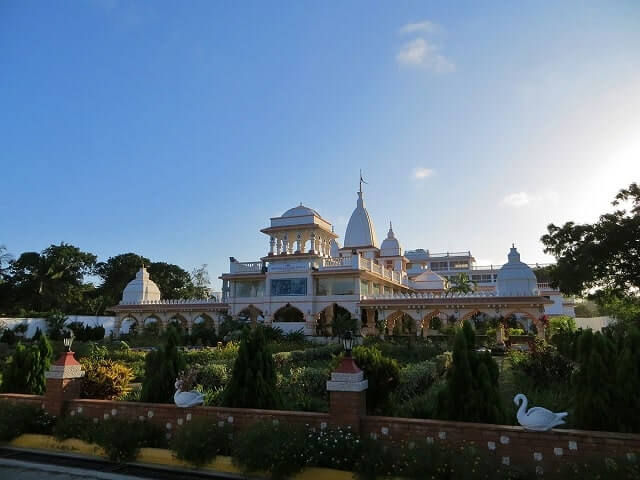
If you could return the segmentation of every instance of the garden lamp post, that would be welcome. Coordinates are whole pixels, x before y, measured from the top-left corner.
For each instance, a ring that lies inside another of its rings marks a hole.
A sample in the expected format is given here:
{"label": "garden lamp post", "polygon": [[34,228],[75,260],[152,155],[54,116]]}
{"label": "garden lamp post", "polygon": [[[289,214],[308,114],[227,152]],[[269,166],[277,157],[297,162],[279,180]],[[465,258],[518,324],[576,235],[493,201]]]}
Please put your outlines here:
{"label": "garden lamp post", "polygon": [[67,352],[71,352],[71,346],[73,342],[74,338],[73,330],[69,330],[65,335],[63,341],[63,343],[67,350]]}
{"label": "garden lamp post", "polygon": [[346,357],[351,357],[351,355],[353,344],[353,336],[352,332],[349,330],[343,335],[342,339],[342,343],[346,353]]}

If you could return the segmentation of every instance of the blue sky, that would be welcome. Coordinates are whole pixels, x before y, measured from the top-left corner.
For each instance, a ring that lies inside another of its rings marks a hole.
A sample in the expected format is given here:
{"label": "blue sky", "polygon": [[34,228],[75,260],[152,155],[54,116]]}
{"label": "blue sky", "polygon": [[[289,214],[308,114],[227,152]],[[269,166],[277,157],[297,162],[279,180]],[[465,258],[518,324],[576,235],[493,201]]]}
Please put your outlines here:
{"label": "blue sky", "polygon": [[227,270],[229,255],[248,262],[266,254],[269,238],[258,232],[273,217],[302,202],[318,210],[342,235],[355,204],[359,168],[364,170],[366,201],[381,240],[391,219],[403,247],[440,251],[471,250],[479,262],[504,263],[511,242],[518,244],[524,262],[548,262],[539,240],[549,222],[593,221],[620,188],[640,179],[640,2],[524,2],[180,2],[103,0],[58,2],[0,1],[0,165],[2,169],[0,240],[15,255],[65,240],[102,258],[131,251],[189,269],[207,262],[212,278]]}

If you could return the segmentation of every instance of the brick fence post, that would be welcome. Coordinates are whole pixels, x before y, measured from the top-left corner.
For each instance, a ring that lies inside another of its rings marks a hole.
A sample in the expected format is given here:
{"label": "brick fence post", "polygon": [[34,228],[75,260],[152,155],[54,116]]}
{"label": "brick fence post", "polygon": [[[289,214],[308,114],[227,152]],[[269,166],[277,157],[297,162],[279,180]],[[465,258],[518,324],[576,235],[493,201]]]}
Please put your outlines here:
{"label": "brick fence post", "polygon": [[50,368],[45,374],[46,382],[46,391],[44,397],[44,409],[51,415],[58,416],[62,413],[65,403],[70,400],[80,397],[81,378],[85,375],[81,365],[74,357],[74,352],[69,351],[63,353],[60,357]]}
{"label": "brick fence post", "polygon": [[345,427],[350,426],[357,434],[360,430],[360,418],[366,414],[366,390],[368,386],[368,381],[364,379],[364,374],[358,367],[351,356],[345,356],[342,360],[339,366],[331,375],[331,380],[327,381],[327,389],[330,395],[329,404],[329,413],[332,426],[337,427]]}

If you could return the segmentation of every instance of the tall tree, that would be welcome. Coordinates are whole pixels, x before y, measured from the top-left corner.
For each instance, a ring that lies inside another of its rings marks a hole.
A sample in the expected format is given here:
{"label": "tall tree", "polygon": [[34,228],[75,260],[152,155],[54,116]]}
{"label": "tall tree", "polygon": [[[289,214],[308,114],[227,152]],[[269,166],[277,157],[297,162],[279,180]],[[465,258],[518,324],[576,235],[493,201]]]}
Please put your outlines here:
{"label": "tall tree", "polygon": [[160,262],[153,262],[148,269],[151,279],[158,285],[163,299],[193,298],[194,294],[194,287],[189,273],[177,265]]}
{"label": "tall tree", "polygon": [[96,267],[96,273],[104,280],[98,289],[101,296],[104,300],[104,309],[117,304],[121,299],[123,290],[130,281],[134,279],[137,272],[144,265],[148,267],[151,263],[149,259],[135,253],[126,253],[111,257],[105,262],[98,263]]}
{"label": "tall tree", "polygon": [[77,310],[82,304],[85,289],[83,284],[84,276],[93,273],[97,257],[70,244],[61,243],[60,245],[52,245],[40,253],[34,252],[25,252],[11,264],[11,281],[15,290],[18,303],[26,309],[38,311],[48,311],[52,309],[56,309],[69,312]]}
{"label": "tall tree", "polygon": [[561,228],[551,223],[548,227],[548,233],[541,238],[546,252],[554,255],[558,262],[549,270],[553,285],[558,286],[563,293],[578,295],[589,295],[598,303],[602,311],[623,320],[640,322],[640,186],[636,183],[631,183],[628,188],[620,190],[611,204],[616,208],[615,212],[602,214],[596,223],[588,224],[577,224],[568,221]]}
{"label": "tall tree", "polygon": [[6,245],[0,245],[0,283],[3,283],[5,281],[5,277],[8,276],[10,263],[13,258],[11,254],[7,251]]}
{"label": "tall tree", "polygon": [[186,366],[186,361],[183,354],[178,348],[179,342],[179,338],[178,334],[174,328],[170,327],[167,332],[165,346],[158,350],[149,352],[145,359],[145,377],[142,385],[141,394],[141,400],[145,402],[154,402],[163,403],[171,401],[175,390],[174,385],[178,376]]}
{"label": "tall tree", "polygon": [[193,286],[194,286],[193,292],[194,298],[203,299],[210,298],[211,294],[211,284],[209,274],[207,268],[207,264],[203,264],[201,267],[193,269],[191,274]]}

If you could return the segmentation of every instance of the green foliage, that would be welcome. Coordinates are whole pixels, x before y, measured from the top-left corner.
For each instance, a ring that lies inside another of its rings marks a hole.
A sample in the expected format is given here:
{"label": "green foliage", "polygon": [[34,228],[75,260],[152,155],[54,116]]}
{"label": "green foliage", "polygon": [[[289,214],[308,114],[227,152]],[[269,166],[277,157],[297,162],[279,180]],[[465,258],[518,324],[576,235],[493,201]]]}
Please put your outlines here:
{"label": "green foliage", "polygon": [[235,361],[231,380],[225,390],[223,402],[225,406],[244,408],[264,408],[269,409],[277,408],[281,403],[276,386],[276,376],[275,365],[264,336],[263,327],[258,326],[254,329],[245,331],[239,348],[238,355]]}
{"label": "green foliage", "polygon": [[197,467],[199,467],[215,459],[216,455],[229,455],[231,452],[231,433],[227,428],[218,426],[209,419],[196,419],[188,423],[178,430],[170,445],[171,450],[175,453],[177,458],[188,462]]}
{"label": "green foliage", "polygon": [[167,332],[167,337],[165,346],[158,350],[149,352],[146,357],[145,362],[145,376],[143,382],[141,394],[141,400],[145,402],[165,403],[171,401],[175,392],[175,382],[179,374],[186,366],[186,362],[184,356],[178,349],[179,337],[173,328],[169,328]]}
{"label": "green foliage", "polygon": [[551,478],[556,478],[564,480],[597,480],[606,479],[627,480],[635,480],[640,478],[640,465],[637,460],[633,460],[625,458],[593,458],[587,461],[578,463],[572,462],[564,463],[551,474]]}
{"label": "green foliage", "polygon": [[[554,284],[564,293],[579,295],[596,291],[595,300],[608,313],[616,312],[627,319],[636,322],[640,321],[640,299],[637,292],[640,287],[640,255],[637,255],[640,235],[640,186],[636,183],[631,183],[628,188],[620,190],[612,204],[618,208],[614,212],[603,214],[594,224],[577,224],[568,221],[561,228],[551,223],[548,227],[548,233],[541,238],[546,253],[552,253],[556,258],[557,262],[550,272]],[[629,202],[630,209],[620,208],[621,202]]]}
{"label": "green foliage", "polygon": [[364,339],[364,346],[373,346],[379,350],[383,355],[396,359],[402,365],[421,362],[432,359],[443,352],[443,348],[429,340],[413,339],[411,343],[407,343],[406,340],[400,341],[389,339],[382,340],[378,338],[368,337]]}
{"label": "green foliage", "polygon": [[556,317],[552,317],[549,321],[549,325],[547,333],[550,338],[559,333],[563,333],[572,332],[576,331],[576,323],[574,318],[566,315],[561,315]]}
{"label": "green foliage", "polygon": [[358,327],[358,321],[354,318],[351,317],[350,313],[342,309],[342,311],[337,311],[336,315],[331,323],[331,327],[332,337],[337,338],[335,337],[341,338],[345,335],[347,331],[356,332]]}
{"label": "green foliage", "polygon": [[110,460],[119,463],[125,463],[135,460],[141,447],[160,448],[165,448],[167,445],[163,430],[161,427],[146,421],[122,419],[116,417],[112,417],[97,424],[92,435],[94,442],[103,447]]}
{"label": "green foliage", "polygon": [[471,325],[465,321],[462,329],[457,332],[455,337],[452,366],[448,373],[446,387],[438,398],[437,416],[442,419],[489,423],[500,423],[503,417],[503,410],[498,383],[499,371],[495,362],[487,352],[479,353],[475,351],[475,336]]}
{"label": "green foliage", "polygon": [[399,384],[400,374],[400,368],[398,362],[391,358],[385,356],[375,347],[358,346],[353,349],[353,356],[357,365],[362,369],[368,382],[368,388],[366,392],[366,396],[367,410],[372,413],[389,410],[389,405],[390,396]]}
{"label": "green foliage", "polygon": [[21,403],[13,404],[7,401],[0,400],[0,442],[8,442],[17,437],[26,433],[41,434],[50,434],[53,424],[53,419],[41,408]]}
{"label": "green foliage", "polygon": [[415,396],[425,393],[438,377],[436,361],[428,360],[423,362],[413,364],[403,367],[400,371],[400,380],[398,388],[394,392],[395,397],[401,401],[405,401]]}
{"label": "green foliage", "polygon": [[130,389],[129,385],[133,378],[133,373],[131,369],[124,364],[105,359],[99,360],[93,360],[90,358],[81,359],[81,363],[85,372],[82,382],[81,394],[83,398],[104,399],[108,400],[121,399],[127,395]]}
{"label": "green foliage", "polygon": [[229,373],[227,365],[223,364],[211,363],[203,366],[197,365],[195,366],[196,374],[196,383],[200,385],[205,389],[217,390],[225,387],[229,380]]}
{"label": "green foliage", "polygon": [[13,393],[21,393],[41,395],[46,391],[45,373],[49,368],[51,363],[52,349],[48,340],[45,335],[40,335],[37,341],[26,347],[19,341],[12,357],[5,366],[3,372],[2,391]]}
{"label": "green foliage", "polygon": [[55,438],[59,440],[63,440],[73,438],[79,439],[89,443],[94,441],[96,427],[91,418],[83,415],[67,415],[58,419],[53,428],[52,433]]}
{"label": "green foliage", "polygon": [[246,429],[235,438],[233,444],[233,461],[248,473],[259,471],[269,472],[270,478],[276,480],[285,479],[302,470],[306,464],[305,439],[306,433],[303,428],[280,423],[259,422]]}
{"label": "green foliage", "polygon": [[273,358],[276,365],[279,368],[304,365],[308,365],[309,363],[321,360],[329,360],[335,355],[342,351],[342,345],[336,343],[302,350],[296,350],[284,352],[280,352],[273,354]]}
{"label": "green foliage", "polygon": [[543,342],[538,342],[534,351],[527,353],[513,350],[509,352],[508,359],[514,368],[521,370],[533,383],[537,387],[543,387],[552,383],[557,382],[562,383],[569,382],[574,369],[572,362],[562,355],[557,352],[555,348]]}
{"label": "green foliage", "polygon": [[105,335],[105,330],[103,326],[97,325],[93,326],[86,325],[81,322],[72,322],[66,325],[73,333],[76,341],[84,342],[91,341],[100,341],[104,339]]}
{"label": "green foliage", "polygon": [[326,382],[329,378],[330,374],[328,368],[298,367],[293,367],[283,373],[277,375],[277,387],[281,394],[284,408],[290,410],[315,411],[326,411],[328,408],[328,395],[326,389]]}
{"label": "green foliage", "polygon": [[211,348],[203,348],[184,352],[185,359],[188,365],[197,364],[203,365],[208,363],[223,361],[232,362],[237,358],[239,349],[239,342],[227,342],[226,344]]}
{"label": "green foliage", "polygon": [[62,331],[65,326],[67,320],[67,316],[63,313],[59,311],[53,311],[46,317],[47,329],[47,333],[52,340],[58,340],[62,339]]}

